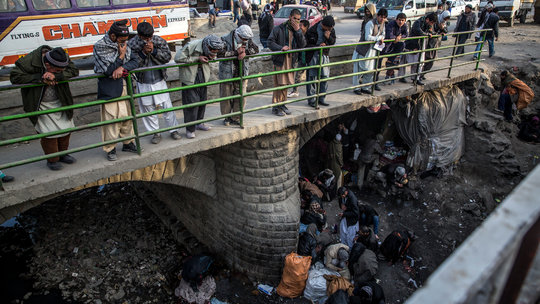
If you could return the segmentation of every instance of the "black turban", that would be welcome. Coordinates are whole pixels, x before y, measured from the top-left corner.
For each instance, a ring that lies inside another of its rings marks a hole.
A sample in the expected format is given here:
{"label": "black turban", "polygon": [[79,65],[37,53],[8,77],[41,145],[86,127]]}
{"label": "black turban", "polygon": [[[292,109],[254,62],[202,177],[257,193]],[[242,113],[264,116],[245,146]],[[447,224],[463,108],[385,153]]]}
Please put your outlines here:
{"label": "black turban", "polygon": [[118,37],[122,37],[129,36],[129,31],[127,25],[128,20],[127,19],[123,19],[125,20],[122,20],[114,22],[110,28],[109,33],[114,34]]}
{"label": "black turban", "polygon": [[45,60],[50,64],[56,67],[63,68],[67,67],[69,63],[69,60],[67,55],[64,50],[60,47],[58,47],[53,49],[45,54]]}

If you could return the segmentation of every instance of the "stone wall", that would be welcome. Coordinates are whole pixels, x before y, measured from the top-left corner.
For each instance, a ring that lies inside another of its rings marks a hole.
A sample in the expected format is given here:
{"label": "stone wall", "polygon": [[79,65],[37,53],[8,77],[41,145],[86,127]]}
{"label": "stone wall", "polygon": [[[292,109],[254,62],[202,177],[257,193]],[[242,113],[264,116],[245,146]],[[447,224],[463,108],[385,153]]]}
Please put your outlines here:
{"label": "stone wall", "polygon": [[[209,151],[215,165],[215,180],[200,181],[199,191],[188,188],[157,183],[140,184],[152,192],[158,199],[166,204],[171,213],[177,217],[194,235],[217,255],[225,260],[228,265],[239,271],[245,272],[250,278],[267,282],[279,280],[284,256],[296,249],[300,216],[299,203],[299,194],[297,184],[299,139],[297,127],[257,137]],[[217,193],[201,191],[205,186],[209,189],[217,187]],[[205,170],[212,170],[207,164]]]}
{"label": "stone wall", "polygon": [[[23,119],[1,123],[0,126],[0,140],[10,139],[35,134],[34,128],[28,119]],[[97,100],[97,79],[92,79],[75,82],[70,86],[76,104]],[[20,90],[4,91],[0,96],[0,116],[15,115],[13,114],[23,113],[22,106],[22,99],[20,94]],[[94,106],[87,108],[79,109],[75,110],[74,116],[76,125],[82,125],[99,121],[100,117],[100,106]],[[250,70],[252,75],[259,73],[272,71],[273,68],[270,56],[264,56],[250,59]],[[272,77],[261,77],[250,79],[248,86],[248,91],[258,90],[268,88],[273,86]],[[332,49],[330,53],[331,61],[334,62],[351,59],[353,47],[343,47],[345,48]],[[168,76],[168,84],[169,88],[178,87],[182,85],[178,80],[178,68],[172,68],[167,70]],[[332,68],[331,71],[332,76],[345,73],[352,73],[352,64],[347,64],[342,66]],[[208,93],[208,98],[215,98],[219,97],[219,86],[209,86]],[[175,106],[181,106],[181,91],[171,93],[171,98]],[[217,80],[218,70],[218,64],[212,64],[211,81]]]}

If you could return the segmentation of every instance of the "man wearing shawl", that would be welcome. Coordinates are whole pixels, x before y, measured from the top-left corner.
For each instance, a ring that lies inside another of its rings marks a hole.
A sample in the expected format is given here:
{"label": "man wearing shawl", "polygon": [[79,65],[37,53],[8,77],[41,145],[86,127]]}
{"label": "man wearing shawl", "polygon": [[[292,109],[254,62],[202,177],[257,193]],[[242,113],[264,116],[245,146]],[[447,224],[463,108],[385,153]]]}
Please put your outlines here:
{"label": "man wearing shawl", "polygon": [[[151,23],[146,22],[138,23],[137,30],[138,34],[127,43],[134,57],[139,57],[139,61],[142,67],[150,68],[151,67],[168,63],[171,58],[171,53],[166,41],[162,38],[154,34],[154,28]],[[138,92],[142,93],[162,90],[167,89],[167,74],[166,69],[146,71],[136,73],[137,85]],[[141,113],[145,113],[155,111],[158,106],[164,109],[172,108],[172,104],[169,93],[162,93],[162,94],[147,96],[139,98],[139,109]],[[150,115],[142,118],[143,124],[148,131],[159,130],[159,124],[158,115]],[[179,125],[174,111],[162,113],[166,127],[173,127]],[[182,139],[177,128],[170,131],[170,136],[175,140]],[[155,133],[151,141],[154,144],[158,144],[161,140],[161,134]]]}
{"label": "man wearing shawl", "polygon": [[[385,8],[381,8],[377,13],[377,17],[369,21],[366,25],[361,37],[360,41],[378,41],[374,44],[359,45],[355,50],[356,58],[353,54],[354,59],[373,57],[377,55],[377,51],[374,47],[382,44],[385,36],[385,24],[388,14],[387,10]],[[356,64],[359,73],[361,71],[369,71],[375,69],[376,59],[372,59],[368,60],[360,61]],[[363,83],[370,83],[374,81],[374,73],[369,73],[360,75]],[[371,89],[364,87],[359,90],[353,91],[357,94],[363,93],[368,94],[372,94]],[[379,86],[375,85],[375,90],[380,90]]]}
{"label": "man wearing shawl", "polygon": [[[365,15],[361,25],[360,38],[359,42],[365,42],[365,28],[368,22],[372,20],[376,14],[376,6],[372,3],[367,3],[365,9]],[[352,59],[355,60],[363,57],[367,51],[366,46],[362,45],[357,45],[353,53]],[[361,71],[361,61],[353,62],[353,73],[357,73]],[[361,78],[362,80],[362,75],[354,75],[352,80],[353,82],[353,86],[359,85]],[[361,94],[360,87],[353,90],[357,94]]]}
{"label": "man wearing shawl", "polygon": [[[221,80],[239,77],[239,61],[242,60],[243,76],[249,76],[249,59],[244,60],[244,56],[255,54],[259,52],[257,45],[252,41],[253,33],[251,29],[248,25],[242,25],[221,38],[224,43],[224,48],[218,53],[218,57],[235,57],[239,60],[219,61],[219,79]],[[222,115],[240,111],[241,105],[245,100],[240,101],[240,97],[232,99],[221,101],[220,108]],[[220,96],[225,97],[240,94],[240,86],[238,81],[234,81],[220,84]],[[240,125],[240,116],[234,116],[225,118],[224,123],[227,127],[230,124]],[[248,80],[246,78],[242,83],[242,92],[246,93]]]}
{"label": "man wearing shawl", "polygon": [[[68,83],[57,83],[79,75],[79,71],[62,48],[54,48],[44,45],[16,61],[15,66],[10,75],[10,79],[13,84],[45,84],[41,86],[21,89],[24,111],[30,112],[54,109],[59,107],[73,105],[73,100]],[[73,109],[59,112],[29,117],[34,126],[37,133],[48,133],[74,127],[73,118]],[[68,150],[69,145],[70,133],[61,133],[41,138],[41,145],[45,155]],[[71,164],[75,162],[75,158],[69,155],[47,158],[47,167],[52,170],[59,170],[63,168],[60,162]]]}
{"label": "man wearing shawl", "polygon": [[[127,72],[136,68],[139,66],[138,57],[131,55],[131,49],[128,47],[127,42],[129,33],[127,25],[127,20],[121,20],[113,23],[107,34],[95,44],[93,53],[95,60],[94,72],[102,74],[106,76],[98,79],[98,99],[108,100],[127,95],[125,79]],[[101,120],[103,121],[116,119],[131,116],[131,110],[129,100],[123,100],[121,101],[103,104],[101,108]],[[118,123],[106,125],[102,127],[102,135],[103,141],[107,141],[127,137],[133,135],[133,125],[131,119]],[[116,143],[103,146],[104,151],[107,153],[107,160],[112,161],[117,160],[116,149]],[[128,152],[137,153],[137,149],[134,143],[134,138],[123,141],[122,151]]]}
{"label": "man wearing shawl", "polygon": [[[181,50],[177,52],[174,60],[178,63],[198,63],[200,64],[181,67],[179,69],[179,79],[183,86],[191,85],[208,82],[210,79],[210,68],[209,61],[215,59],[219,51],[223,50],[224,44],[220,37],[213,35],[208,35],[204,39],[192,41],[185,45]],[[201,102],[207,100],[207,86],[182,90],[182,101],[183,105]],[[187,123],[204,119],[205,109],[205,105],[202,105],[183,109],[184,117],[184,122]],[[203,123],[197,124],[186,127],[186,137],[190,139],[195,138],[195,130],[209,131],[211,127]]]}
{"label": "man wearing shawl", "polygon": [[[283,23],[278,26],[273,28],[268,40],[268,47],[273,51],[286,51],[294,49],[300,49],[306,47],[306,41],[300,27],[301,12],[297,9],[292,9],[288,21]],[[289,54],[272,55],[272,59],[274,67],[274,71],[282,71],[294,68],[294,63],[298,57],[297,53],[287,53]],[[273,75],[274,86],[276,87],[294,84],[294,72],[289,72]],[[272,101],[273,104],[287,101],[287,88],[279,90],[274,90]],[[272,113],[278,116],[282,116],[292,114],[285,105],[272,107]]]}
{"label": "man wearing shawl", "polygon": [[529,103],[531,103],[534,97],[534,91],[522,81],[516,78],[514,75],[507,71],[503,71],[500,76],[502,85],[504,89],[503,90],[500,95],[498,106],[499,110],[504,111],[504,116],[505,120],[510,121],[513,119],[512,112],[515,103],[518,111],[523,109],[527,107]]}

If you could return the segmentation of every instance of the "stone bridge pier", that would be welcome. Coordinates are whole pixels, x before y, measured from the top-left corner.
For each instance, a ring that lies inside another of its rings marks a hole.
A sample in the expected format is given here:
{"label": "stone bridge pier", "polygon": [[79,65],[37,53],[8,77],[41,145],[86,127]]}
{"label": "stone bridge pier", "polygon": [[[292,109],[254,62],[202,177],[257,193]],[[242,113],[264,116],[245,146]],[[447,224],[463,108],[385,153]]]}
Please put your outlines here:
{"label": "stone bridge pier", "polygon": [[296,249],[300,216],[299,203],[299,193],[297,185],[300,135],[300,126],[245,140],[190,157],[186,172],[176,172],[176,176],[165,183],[139,183],[149,190],[161,201],[166,204],[169,210],[203,243],[235,269],[246,273],[250,278],[268,281],[279,279],[284,256]]}

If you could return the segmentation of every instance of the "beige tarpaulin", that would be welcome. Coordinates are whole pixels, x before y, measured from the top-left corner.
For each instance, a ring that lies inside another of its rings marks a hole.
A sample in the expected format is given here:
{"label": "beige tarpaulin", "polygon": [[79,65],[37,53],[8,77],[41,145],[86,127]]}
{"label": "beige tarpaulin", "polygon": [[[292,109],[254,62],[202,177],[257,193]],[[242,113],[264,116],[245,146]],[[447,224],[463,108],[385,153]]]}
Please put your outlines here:
{"label": "beige tarpaulin", "polygon": [[466,123],[466,115],[467,99],[457,85],[421,93],[417,99],[407,100],[402,100],[392,105],[392,116],[401,137],[410,148],[407,160],[407,165],[418,171],[429,170],[435,167],[444,167],[458,160],[462,156],[464,148],[464,127]]}

